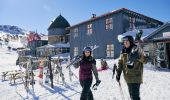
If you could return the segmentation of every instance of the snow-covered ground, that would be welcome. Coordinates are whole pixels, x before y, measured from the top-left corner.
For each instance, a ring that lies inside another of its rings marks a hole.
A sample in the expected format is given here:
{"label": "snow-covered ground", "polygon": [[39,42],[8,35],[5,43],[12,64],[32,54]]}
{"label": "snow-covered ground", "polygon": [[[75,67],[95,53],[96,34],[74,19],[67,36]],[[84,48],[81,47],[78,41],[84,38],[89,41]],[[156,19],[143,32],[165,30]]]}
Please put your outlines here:
{"label": "snow-covered ground", "polygon": [[[81,91],[81,87],[80,87],[78,79],[73,76],[73,80],[74,81],[70,82],[68,74],[69,74],[68,70],[64,68],[64,73],[66,81],[66,85],[61,85],[54,81],[54,87],[53,89],[47,84],[42,85],[44,86],[39,85],[37,75],[36,76],[36,80],[37,80],[33,91],[32,87],[30,85],[30,89],[28,97],[27,98],[27,93],[22,83],[21,79],[19,79],[15,82],[18,84],[13,85],[9,84],[9,81],[1,81],[0,79],[0,100],[21,100],[25,99],[34,100],[79,100],[80,95]],[[144,82],[141,86],[141,99],[144,100],[170,100],[170,71],[166,69],[156,70],[155,70],[151,64],[146,64],[144,70]],[[110,67],[111,68],[105,71],[99,72],[99,77],[102,82],[101,83],[97,90],[93,90],[92,89],[95,100],[121,100],[121,98],[120,89],[118,84],[115,79],[116,78],[112,79],[112,70],[113,64],[117,62],[117,60],[107,60],[108,63]],[[15,65],[15,64],[17,57],[17,53],[12,51],[13,52],[9,52],[5,46],[1,47],[0,48],[0,73],[4,71],[19,69],[19,67]],[[121,83],[124,95],[126,99],[126,100],[130,100],[129,97],[128,90],[125,82],[122,75],[121,79]],[[72,70],[78,77],[78,69],[76,69],[72,68]],[[97,61],[97,67],[100,67],[100,63],[101,62]],[[35,73],[39,72],[36,69]],[[92,82],[95,82],[95,78],[94,81]]]}

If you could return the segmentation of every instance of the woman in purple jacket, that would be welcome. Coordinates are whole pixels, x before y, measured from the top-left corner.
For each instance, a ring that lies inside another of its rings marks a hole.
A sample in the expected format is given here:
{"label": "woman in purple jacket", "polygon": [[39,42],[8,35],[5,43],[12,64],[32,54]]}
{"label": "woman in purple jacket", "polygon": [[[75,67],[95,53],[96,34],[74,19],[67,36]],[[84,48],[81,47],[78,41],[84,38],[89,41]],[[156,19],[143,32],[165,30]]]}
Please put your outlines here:
{"label": "woman in purple jacket", "polygon": [[80,59],[80,61],[74,64],[74,67],[78,68],[80,65],[79,73],[79,77],[80,83],[82,87],[82,91],[81,95],[80,100],[94,100],[92,92],[90,88],[92,84],[93,77],[92,73],[92,71],[95,77],[96,81],[95,85],[99,85],[101,81],[100,81],[98,77],[98,73],[96,67],[96,63],[95,59],[91,56],[92,52],[92,49],[89,47],[85,47],[83,51],[83,55]]}

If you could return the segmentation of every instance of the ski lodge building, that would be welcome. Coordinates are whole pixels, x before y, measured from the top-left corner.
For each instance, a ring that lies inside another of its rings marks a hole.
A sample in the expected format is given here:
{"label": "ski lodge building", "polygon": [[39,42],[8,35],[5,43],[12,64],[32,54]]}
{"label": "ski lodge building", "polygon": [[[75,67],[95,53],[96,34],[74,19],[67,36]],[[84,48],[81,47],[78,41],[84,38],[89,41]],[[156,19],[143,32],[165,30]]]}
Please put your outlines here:
{"label": "ski lodge building", "polygon": [[[118,40],[118,36],[121,35],[127,35],[127,34],[135,36],[138,30],[142,30],[143,31],[141,47],[142,47],[149,58],[152,58],[151,63],[152,61],[155,65],[158,61],[158,57],[161,66],[170,66],[169,62],[170,62],[169,54],[170,42],[169,44],[170,39],[166,36],[169,36],[170,31],[169,27],[169,23],[164,24],[163,22],[127,9],[124,8],[114,11],[98,16],[97,17],[94,13],[91,18],[87,20],[71,26],[70,25],[66,19],[61,15],[60,15],[54,20],[52,22],[48,28],[48,44],[43,47],[36,48],[40,51],[43,50],[45,55],[45,50],[48,49],[48,54],[52,56],[65,53],[70,53],[70,57],[72,58],[77,55],[81,55],[84,47],[86,46],[95,47],[95,46],[99,47],[94,50],[92,55],[96,58],[101,58],[106,59],[111,58],[115,58],[119,57],[122,46]],[[159,47],[163,47],[159,50],[158,49]]]}
{"label": "ski lodge building", "polygon": [[149,56],[149,57],[153,59],[152,62],[153,64],[157,66],[166,67],[170,69],[170,23],[168,22],[166,23],[157,29],[153,32],[148,35],[148,36],[144,38],[144,42],[147,41],[147,44],[143,46],[145,47],[143,48],[146,52],[147,49]]}
{"label": "ski lodge building", "polygon": [[128,31],[135,30],[152,28],[156,28],[164,24],[160,21],[138,13],[127,9],[125,8],[123,8],[115,11],[114,11],[98,16],[97,17],[94,13],[93,16],[89,19],[87,20],[71,26],[66,29],[70,31],[69,36],[70,34],[70,54],[71,58],[78,54],[81,55],[82,53],[83,48],[86,46],[94,47],[95,46],[100,46],[93,51],[93,56],[96,58],[105,58],[103,59],[111,58],[115,58],[119,57],[122,46],[118,41],[117,36],[124,33]]}
{"label": "ski lodge building", "polygon": [[54,19],[50,24],[48,28],[48,44],[37,48],[37,51],[39,55],[37,56],[52,56],[65,53],[64,55],[68,55],[68,54],[70,51],[69,36],[69,30],[66,30],[67,27],[70,27],[70,25],[66,19],[61,15],[60,15]]}

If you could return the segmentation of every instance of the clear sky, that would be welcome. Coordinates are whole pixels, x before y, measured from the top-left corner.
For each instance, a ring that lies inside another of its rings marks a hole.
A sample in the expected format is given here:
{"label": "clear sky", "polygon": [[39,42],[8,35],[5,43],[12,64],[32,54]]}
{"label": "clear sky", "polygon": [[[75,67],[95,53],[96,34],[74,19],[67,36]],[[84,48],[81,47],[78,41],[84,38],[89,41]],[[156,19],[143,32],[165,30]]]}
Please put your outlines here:
{"label": "clear sky", "polygon": [[15,25],[27,30],[32,30],[32,31],[36,30],[41,33],[46,33],[47,35],[47,29],[51,21],[55,18],[61,13],[68,21],[71,25],[73,25],[79,22],[86,20],[90,18],[92,13],[98,14],[97,15],[97,16],[120,8],[125,8],[141,13],[145,15],[159,20],[165,22],[170,21],[170,0],[0,0],[0,25]]}

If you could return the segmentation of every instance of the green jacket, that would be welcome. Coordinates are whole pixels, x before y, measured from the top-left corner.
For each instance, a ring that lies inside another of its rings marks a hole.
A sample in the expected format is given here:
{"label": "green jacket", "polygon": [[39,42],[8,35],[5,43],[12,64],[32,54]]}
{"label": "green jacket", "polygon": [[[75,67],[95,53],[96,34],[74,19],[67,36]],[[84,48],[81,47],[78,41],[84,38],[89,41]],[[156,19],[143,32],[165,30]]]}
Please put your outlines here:
{"label": "green jacket", "polygon": [[143,83],[143,64],[147,62],[146,59],[145,55],[142,49],[138,47],[134,48],[131,49],[134,50],[139,54],[139,59],[136,59],[133,64],[133,68],[131,69],[128,68],[126,63],[130,54],[129,52],[129,54],[125,53],[121,53],[120,58],[118,62],[117,75],[119,75],[120,76],[123,70],[123,72],[125,81],[128,83]]}

